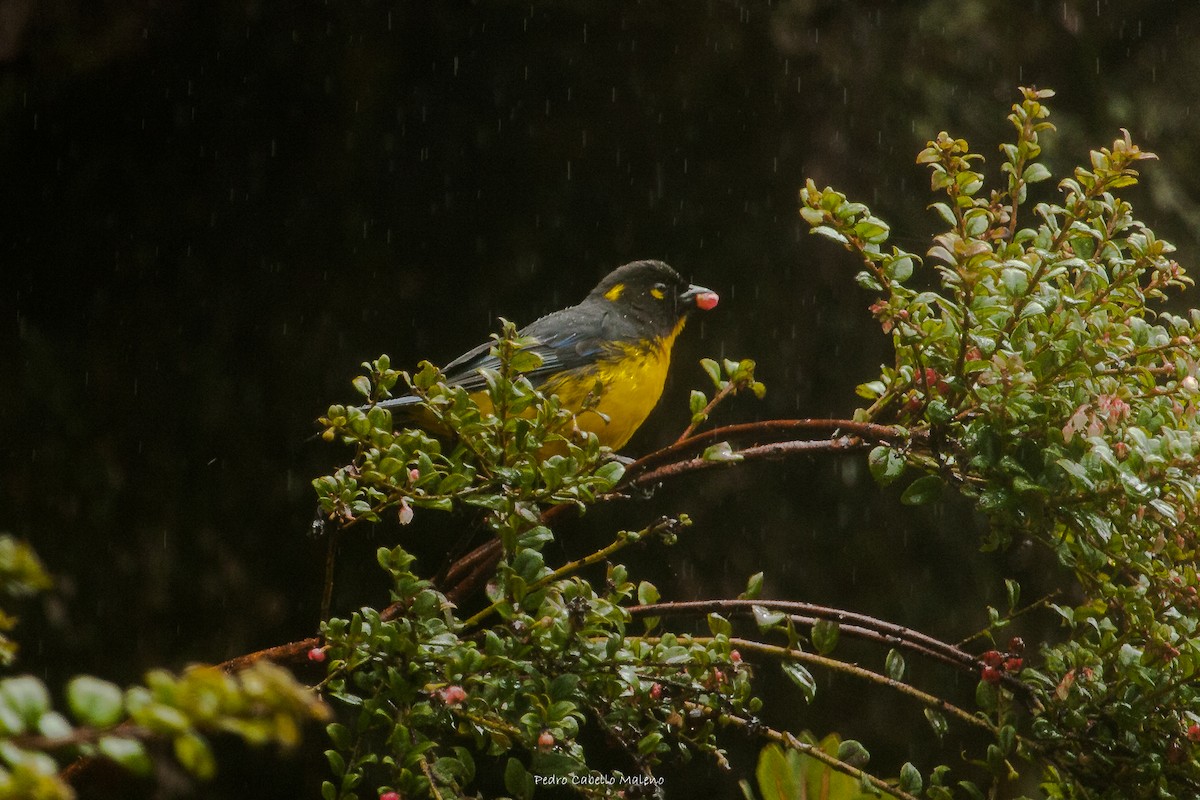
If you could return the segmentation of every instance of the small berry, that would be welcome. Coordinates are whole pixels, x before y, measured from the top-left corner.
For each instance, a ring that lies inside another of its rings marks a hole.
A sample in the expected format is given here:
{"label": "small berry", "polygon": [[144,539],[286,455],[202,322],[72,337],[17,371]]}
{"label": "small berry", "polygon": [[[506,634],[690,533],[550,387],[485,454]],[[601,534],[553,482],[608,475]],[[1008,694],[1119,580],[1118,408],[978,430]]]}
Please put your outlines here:
{"label": "small berry", "polygon": [[1000,670],[992,666],[985,666],[982,670],[981,674],[982,680],[992,685],[998,685],[1001,679],[1001,674]]}
{"label": "small berry", "polygon": [[550,731],[542,731],[538,738],[538,742],[537,743],[540,750],[546,751],[552,748],[555,744],[555,738]]}
{"label": "small berry", "polygon": [[1010,657],[1004,661],[1004,670],[1008,672],[1017,672],[1023,667],[1023,659],[1020,657]]}
{"label": "small berry", "polygon": [[466,699],[468,695],[465,689],[457,685],[450,685],[440,690],[439,694],[442,700],[446,705],[453,706],[458,705]]}
{"label": "small berry", "polygon": [[730,659],[732,663],[736,665],[742,663],[742,658],[739,651],[735,649],[730,652]]}
{"label": "small berry", "polygon": [[983,653],[980,658],[985,665],[992,667],[997,667],[1003,662],[1003,656],[998,650],[990,650]]}
{"label": "small berry", "polygon": [[325,648],[321,647],[312,647],[307,653],[307,659],[313,662],[320,663],[326,661],[326,655]]}
{"label": "small berry", "polygon": [[660,699],[663,693],[661,684],[654,682],[650,688],[649,693],[650,698],[656,701]]}
{"label": "small berry", "polygon": [[1195,743],[1200,743],[1200,724],[1193,723],[1188,729],[1186,734],[1189,741]]}
{"label": "small berry", "polygon": [[1020,636],[1015,636],[1010,639],[1009,646],[1010,650],[1018,653],[1023,652],[1025,645],[1024,641]]}
{"label": "small berry", "polygon": [[393,791],[389,791],[384,793],[380,795],[379,800],[400,800],[400,796],[397,792]]}
{"label": "small berry", "polygon": [[420,476],[420,471],[416,468],[410,468],[408,475],[410,483],[415,483],[419,480]]}

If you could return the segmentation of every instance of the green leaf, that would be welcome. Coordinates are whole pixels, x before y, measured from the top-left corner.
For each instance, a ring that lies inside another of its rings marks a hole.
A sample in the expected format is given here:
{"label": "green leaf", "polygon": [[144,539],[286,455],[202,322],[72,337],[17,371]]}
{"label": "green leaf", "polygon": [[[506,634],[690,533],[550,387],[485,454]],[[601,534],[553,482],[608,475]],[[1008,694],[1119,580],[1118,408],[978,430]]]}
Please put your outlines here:
{"label": "green leaf", "polygon": [[1019,582],[1013,579],[1005,579],[1005,583],[1009,612],[1016,611],[1020,598],[1021,588]]}
{"label": "green leaf", "polygon": [[752,612],[756,623],[760,629],[770,628],[777,625],[785,619],[786,615],[782,612],[770,609],[757,605],[752,605]]}
{"label": "green leaf", "polygon": [[505,768],[504,777],[505,788],[516,800],[527,800],[533,797],[534,791],[534,778],[517,758],[509,758]]}
{"label": "green leaf", "polygon": [[903,455],[895,449],[887,445],[879,445],[872,449],[868,456],[868,466],[873,478],[881,485],[887,485],[893,482],[903,474],[906,464]]}
{"label": "green leaf", "polygon": [[908,280],[912,276],[914,269],[914,263],[911,257],[905,256],[893,260],[888,263],[886,270],[888,277],[897,282],[902,283]]}
{"label": "green leaf", "polygon": [[819,619],[812,625],[811,638],[814,647],[820,655],[827,655],[835,649],[839,638],[840,628],[837,622],[825,619]]}
{"label": "green leaf", "polygon": [[890,649],[885,660],[885,671],[889,678],[895,681],[902,681],[906,670],[906,663],[904,658],[900,652],[895,649]]}
{"label": "green leaf", "polygon": [[660,598],[660,594],[656,587],[651,583],[647,581],[641,581],[638,586],[637,591],[638,601],[640,605],[652,605],[658,602]]}
{"label": "green leaf", "polygon": [[744,457],[742,454],[734,452],[729,442],[723,441],[706,448],[701,457],[704,460],[709,461],[734,463],[742,461]]}
{"label": "green leaf", "polygon": [[764,573],[761,571],[751,576],[747,583],[746,589],[739,595],[739,599],[757,599],[761,593],[763,586]]}
{"label": "green leaf", "polygon": [[189,731],[175,738],[174,743],[174,749],[175,755],[181,766],[194,776],[202,780],[210,780],[215,773],[216,765],[214,757],[206,740],[196,733]]}
{"label": "green leaf", "polygon": [[935,709],[927,708],[924,711],[925,716],[931,728],[940,742],[948,731],[948,724],[943,714]]}
{"label": "green leaf", "polygon": [[934,501],[940,497],[943,486],[943,480],[938,475],[925,475],[913,481],[905,490],[901,496],[901,502],[906,505],[916,506],[927,504]]}
{"label": "green leaf", "polygon": [[98,728],[106,728],[116,724],[124,716],[123,693],[121,688],[109,682],[90,676],[82,675],[74,678],[67,684],[66,695],[69,708],[80,723]]}
{"label": "green leaf", "polygon": [[923,781],[920,771],[910,762],[905,762],[901,767],[899,779],[899,786],[902,790],[911,794],[919,794],[923,787]]}
{"label": "green leaf", "polygon": [[97,744],[99,752],[133,774],[141,776],[149,775],[153,766],[153,762],[140,742],[134,739],[112,736],[101,737]]}
{"label": "green leaf", "polygon": [[802,796],[797,781],[798,776],[783,749],[778,744],[770,744],[760,750],[756,771],[756,780],[763,800],[794,800]]}
{"label": "green leaf", "polygon": [[727,637],[732,635],[732,625],[726,618],[716,613],[711,613],[707,615],[707,622],[710,631],[713,636],[718,636],[723,635]]}
{"label": "green leaf", "polygon": [[1024,171],[1022,178],[1026,183],[1033,183],[1042,181],[1050,178],[1051,176],[1049,169],[1039,162],[1035,162],[1028,165]]}
{"label": "green leaf", "polygon": [[781,668],[786,676],[797,686],[801,689],[806,701],[810,702],[814,699],[817,689],[816,681],[807,668],[798,662],[789,660],[781,663]]}
{"label": "green leaf", "polygon": [[811,229],[811,233],[820,235],[844,245],[848,244],[848,240],[845,235],[833,228],[827,225],[819,225]]}
{"label": "green leaf", "polygon": [[40,717],[49,710],[50,704],[49,692],[42,681],[32,676],[17,676],[0,681],[0,702],[12,709],[27,726],[35,728]]}
{"label": "green leaf", "polygon": [[838,760],[856,767],[861,768],[865,766],[870,760],[870,754],[860,742],[852,739],[848,739],[841,742],[838,748],[837,755]]}
{"label": "green leaf", "polygon": [[721,368],[718,362],[709,358],[705,358],[700,361],[701,366],[717,389],[723,388],[724,383],[722,376]]}

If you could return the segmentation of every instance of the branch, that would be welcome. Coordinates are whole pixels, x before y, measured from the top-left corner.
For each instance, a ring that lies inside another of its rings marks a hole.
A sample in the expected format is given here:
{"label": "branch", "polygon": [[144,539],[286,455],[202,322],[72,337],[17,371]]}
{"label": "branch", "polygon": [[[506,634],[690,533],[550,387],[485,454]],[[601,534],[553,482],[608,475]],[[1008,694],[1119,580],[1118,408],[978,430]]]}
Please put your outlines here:
{"label": "branch", "polygon": [[711,716],[719,723],[738,727],[749,732],[753,732],[779,744],[807,755],[823,763],[832,769],[858,780],[864,780],[885,794],[904,800],[919,800],[919,798],[896,787],[879,778],[842,761],[828,754],[818,746],[803,742],[789,732],[779,731],[736,715],[727,713],[719,713]]}
{"label": "branch", "polygon": [[[839,630],[861,638],[895,646],[926,656],[977,675],[985,664],[975,656],[954,645],[906,627],[891,623],[866,615],[830,607],[795,601],[732,599],[670,602],[637,606],[627,609],[632,618],[715,613],[752,614],[755,607],[782,612],[789,615],[794,621],[810,625],[819,618],[839,623]],[[1033,700],[1030,688],[1013,676],[1005,674],[1002,679],[1006,686],[1029,701]]]}

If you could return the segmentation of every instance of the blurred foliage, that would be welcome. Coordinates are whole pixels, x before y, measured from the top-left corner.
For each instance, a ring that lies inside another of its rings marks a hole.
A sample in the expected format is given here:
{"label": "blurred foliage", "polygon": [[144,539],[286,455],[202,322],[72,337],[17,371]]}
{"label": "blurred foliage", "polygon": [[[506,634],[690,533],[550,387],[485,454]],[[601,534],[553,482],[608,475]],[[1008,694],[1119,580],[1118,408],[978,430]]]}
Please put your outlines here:
{"label": "blurred foliage", "polygon": [[[863,791],[858,781],[832,770],[828,765],[794,749],[785,749],[775,744],[764,747],[760,754],[755,775],[759,796],[764,800],[872,800],[880,795]],[[798,738],[809,745],[819,747],[827,756],[837,757],[843,741],[837,734],[830,734],[819,741],[808,731]],[[755,800],[756,796],[747,783],[743,782],[743,792],[748,800]]]}
{"label": "blurred foliage", "polygon": [[[302,724],[328,716],[325,704],[283,668],[262,661],[232,676],[212,667],[193,667],[177,677],[159,669],[148,674],[144,684],[126,689],[87,674],[73,677],[63,690],[70,716],[54,709],[50,688],[34,674],[0,678],[0,797],[4,800],[70,800],[76,796],[68,766],[78,759],[107,759],[138,775],[150,775],[154,758],[145,743],[161,740],[170,743],[176,762],[201,781],[213,777],[217,767],[207,736],[230,733],[254,745],[274,743],[288,748],[298,744]],[[26,596],[49,587],[50,581],[30,547],[6,535],[0,537],[0,597]],[[9,666],[16,648],[6,641]],[[7,628],[16,620],[4,612]]]}

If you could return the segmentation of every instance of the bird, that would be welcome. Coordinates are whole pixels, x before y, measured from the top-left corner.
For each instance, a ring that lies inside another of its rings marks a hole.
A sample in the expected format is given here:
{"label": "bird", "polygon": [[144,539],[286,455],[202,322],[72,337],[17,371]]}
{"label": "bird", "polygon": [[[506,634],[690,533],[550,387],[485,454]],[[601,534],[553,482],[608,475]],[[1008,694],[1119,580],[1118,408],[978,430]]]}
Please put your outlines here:
{"label": "bird", "polygon": [[[687,283],[672,267],[659,260],[638,260],[613,269],[579,304],[545,315],[517,332],[530,340],[523,348],[539,355],[541,364],[524,375],[544,395],[557,395],[563,407],[575,414],[578,429],[596,434],[599,443],[615,451],[625,445],[654,409],[662,395],[674,343],[693,311],[709,311],[718,304],[719,294],[707,288]],[[490,411],[483,370],[496,370],[501,366],[490,341],[461,354],[442,370],[444,382],[465,388],[484,411]],[[376,406],[399,410],[419,403],[421,399],[411,394],[379,401]]]}

